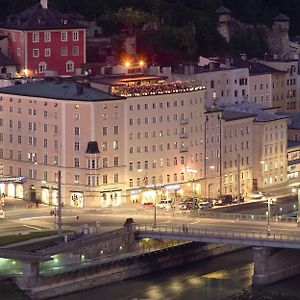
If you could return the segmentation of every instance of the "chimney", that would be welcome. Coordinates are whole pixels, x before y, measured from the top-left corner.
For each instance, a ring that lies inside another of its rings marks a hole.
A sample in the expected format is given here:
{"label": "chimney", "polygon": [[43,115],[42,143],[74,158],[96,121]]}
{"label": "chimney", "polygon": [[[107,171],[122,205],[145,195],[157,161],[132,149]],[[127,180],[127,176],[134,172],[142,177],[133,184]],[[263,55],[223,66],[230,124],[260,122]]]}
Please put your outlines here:
{"label": "chimney", "polygon": [[40,0],[40,3],[43,9],[48,9],[48,0]]}

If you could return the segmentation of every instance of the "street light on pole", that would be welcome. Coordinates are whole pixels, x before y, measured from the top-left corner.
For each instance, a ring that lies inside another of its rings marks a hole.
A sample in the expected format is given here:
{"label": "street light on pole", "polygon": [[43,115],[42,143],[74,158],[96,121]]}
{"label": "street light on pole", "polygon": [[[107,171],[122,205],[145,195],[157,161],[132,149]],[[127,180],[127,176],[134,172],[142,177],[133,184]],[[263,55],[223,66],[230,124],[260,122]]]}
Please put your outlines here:
{"label": "street light on pole", "polygon": [[271,198],[269,197],[267,198],[268,202],[268,206],[267,217],[267,235],[269,236],[271,234],[270,221],[271,208],[271,204],[270,202]]}
{"label": "street light on pole", "polygon": [[59,238],[62,237],[62,210],[61,193],[61,172],[59,169],[58,174],[58,213],[57,211],[58,217],[58,234]]}
{"label": "street light on pole", "polygon": [[298,200],[297,198],[298,203],[297,216],[297,227],[300,227],[300,187],[296,187],[298,188],[294,188],[293,187],[292,192],[297,192],[297,196]]}

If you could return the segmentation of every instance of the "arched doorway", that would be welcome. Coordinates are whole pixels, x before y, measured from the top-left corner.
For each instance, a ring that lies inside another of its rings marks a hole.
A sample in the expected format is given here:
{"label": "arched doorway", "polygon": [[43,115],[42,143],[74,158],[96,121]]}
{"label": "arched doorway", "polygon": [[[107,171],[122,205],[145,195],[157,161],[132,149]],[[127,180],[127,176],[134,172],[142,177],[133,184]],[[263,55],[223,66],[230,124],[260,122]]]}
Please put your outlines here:
{"label": "arched doorway", "polygon": [[43,189],[42,192],[42,202],[46,204],[50,204],[49,190],[47,189]]}
{"label": "arched doorway", "polygon": [[15,197],[15,187],[13,183],[10,183],[9,182],[8,187],[7,193],[8,197]]}
{"label": "arched doorway", "polygon": [[24,194],[23,185],[18,184],[16,187],[16,198],[22,199],[24,198]]}
{"label": "arched doorway", "polygon": [[52,195],[52,205],[57,206],[58,204],[58,191],[57,190],[53,190]]}
{"label": "arched doorway", "polygon": [[36,197],[36,187],[33,185],[31,185],[30,190],[30,201],[35,202],[36,202],[37,198]]}

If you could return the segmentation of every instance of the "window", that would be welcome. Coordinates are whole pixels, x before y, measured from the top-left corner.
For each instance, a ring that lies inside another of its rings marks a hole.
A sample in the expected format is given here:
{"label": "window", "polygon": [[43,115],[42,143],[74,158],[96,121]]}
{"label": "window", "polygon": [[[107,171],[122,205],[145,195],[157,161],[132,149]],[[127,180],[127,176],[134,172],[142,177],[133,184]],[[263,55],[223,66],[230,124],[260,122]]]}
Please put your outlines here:
{"label": "window", "polygon": [[118,166],[119,164],[119,158],[118,157],[114,157],[113,160],[113,164],[114,166]]}
{"label": "window", "polygon": [[74,175],[74,182],[75,184],[79,184],[80,180],[80,175]]}
{"label": "window", "polygon": [[40,62],[39,65],[39,73],[44,73],[45,72],[47,68],[47,64],[44,62]]}
{"label": "window", "polygon": [[105,185],[107,182],[107,175],[103,175],[102,177],[102,181]]}
{"label": "window", "polygon": [[107,143],[105,140],[102,144],[102,151],[107,151],[108,148]]}
{"label": "window", "polygon": [[106,136],[108,132],[108,128],[107,127],[103,127],[102,130],[102,135],[105,136]]}
{"label": "window", "polygon": [[74,62],[72,61],[68,61],[66,64],[66,71],[69,72],[73,72],[74,70]]}
{"label": "window", "polygon": [[79,46],[73,46],[72,49],[72,55],[75,56],[79,56]]}
{"label": "window", "polygon": [[75,158],[74,161],[74,167],[80,167],[80,162],[79,158]]}
{"label": "window", "polygon": [[21,49],[19,48],[17,48],[17,56],[20,57],[21,55]]}
{"label": "window", "polygon": [[46,149],[48,146],[48,140],[46,139],[44,139],[43,145]]}
{"label": "window", "polygon": [[119,178],[118,174],[114,174],[114,183],[118,183],[119,182]]}
{"label": "window", "polygon": [[66,46],[62,46],[64,47],[61,47],[61,52],[60,50],[61,56],[67,56],[68,55],[67,51],[67,47]]}
{"label": "window", "polygon": [[51,33],[49,32],[44,32],[44,42],[48,42],[47,43],[51,42]]}
{"label": "window", "polygon": [[74,127],[74,135],[79,135],[80,133],[80,128],[78,127]]}
{"label": "window", "polygon": [[80,146],[79,142],[75,142],[74,145],[74,149],[75,151],[79,151],[80,150]]}
{"label": "window", "polygon": [[105,157],[102,159],[103,167],[103,168],[107,168],[108,166],[108,159],[109,158]]}
{"label": "window", "polygon": [[75,31],[72,33],[73,41],[79,41],[79,32],[78,31]]}
{"label": "window", "polygon": [[45,57],[50,57],[51,55],[51,49],[49,48],[45,48]]}
{"label": "window", "polygon": [[33,57],[39,57],[39,49],[33,49]]}
{"label": "window", "polygon": [[32,42],[36,43],[39,42],[39,33],[38,32],[34,32],[32,35]]}
{"label": "window", "polygon": [[61,41],[67,41],[67,32],[61,32]]}
{"label": "window", "polygon": [[17,151],[17,158],[18,160],[22,160],[22,152],[21,151]]}
{"label": "window", "polygon": [[116,140],[114,141],[113,142],[113,149],[116,150],[119,148],[119,144],[117,140]]}
{"label": "window", "polygon": [[113,129],[113,133],[117,135],[119,133],[118,126],[114,126]]}

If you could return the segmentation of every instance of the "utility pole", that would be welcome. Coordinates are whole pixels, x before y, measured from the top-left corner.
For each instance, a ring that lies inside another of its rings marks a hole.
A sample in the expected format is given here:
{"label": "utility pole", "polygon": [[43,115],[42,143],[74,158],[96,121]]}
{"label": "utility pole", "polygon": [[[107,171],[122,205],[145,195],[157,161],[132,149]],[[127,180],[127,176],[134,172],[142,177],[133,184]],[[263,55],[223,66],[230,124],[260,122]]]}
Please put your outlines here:
{"label": "utility pole", "polygon": [[59,169],[58,174],[58,233],[60,239],[62,236],[62,209],[61,192],[61,172]]}
{"label": "utility pole", "polygon": [[238,153],[237,164],[237,203],[240,204],[240,153]]}

